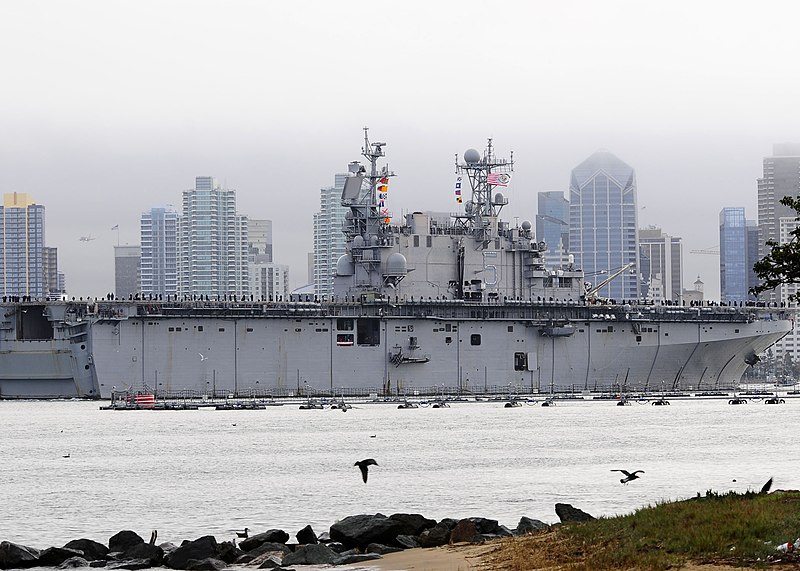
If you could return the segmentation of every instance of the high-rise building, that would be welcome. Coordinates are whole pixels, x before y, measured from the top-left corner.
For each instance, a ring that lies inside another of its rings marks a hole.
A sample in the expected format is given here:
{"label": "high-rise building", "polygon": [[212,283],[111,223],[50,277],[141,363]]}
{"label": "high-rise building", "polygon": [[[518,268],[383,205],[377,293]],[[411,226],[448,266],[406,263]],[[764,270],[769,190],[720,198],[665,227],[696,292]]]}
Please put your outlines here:
{"label": "high-rise building", "polygon": [[[773,145],[773,155],[763,159],[763,176],[757,180],[758,204],[758,214],[757,218],[759,231],[758,252],[758,260],[769,254],[769,247],[765,245],[768,240],[778,241],[779,218],[796,215],[792,209],[779,203],[784,196],[791,196],[796,197],[800,195],[800,144],[783,143]],[[769,291],[762,294],[762,299],[773,301],[777,300],[777,292]]]}
{"label": "high-rise building", "polygon": [[350,209],[341,205],[341,198],[347,174],[336,174],[334,186],[327,187],[320,189],[320,211],[314,214],[314,289],[317,296],[331,296],[333,292],[333,278],[336,268],[338,259],[345,254],[345,236],[342,230],[346,212]]}
{"label": "high-rise building", "polygon": [[67,293],[63,287],[63,274],[58,271],[58,263],[57,248],[51,247],[43,247],[43,261],[45,288],[45,294],[48,300],[57,300]]}
{"label": "high-rise building", "polygon": [[548,268],[555,269],[562,267],[566,262],[566,256],[569,251],[569,202],[564,196],[563,191],[547,191],[538,193],[538,209],[535,221],[535,236],[538,241],[544,241],[548,247],[545,253],[545,263]]}
{"label": "high-rise building", "polygon": [[114,246],[115,270],[115,289],[114,293],[116,298],[123,299],[139,293],[141,291],[140,284],[141,246],[126,246]]}
{"label": "high-rise building", "polygon": [[141,214],[140,223],[141,255],[139,274],[140,278],[138,291],[145,295],[175,296],[178,291],[178,213],[173,207],[155,207]]}
{"label": "high-rise building", "polygon": [[287,265],[277,264],[270,262],[263,262],[261,263],[253,263],[250,268],[251,292],[255,299],[268,300],[272,300],[287,299],[289,294],[289,268]]}
{"label": "high-rise building", "polygon": [[248,277],[248,263],[247,218],[237,214],[235,191],[221,188],[212,177],[196,177],[195,189],[183,191],[182,212],[179,222],[179,280],[178,293],[185,296],[206,295],[211,297],[249,294]]}
{"label": "high-rise building", "polygon": [[[800,363],[800,320],[798,316],[799,311],[797,302],[789,302],[789,296],[797,293],[800,288],[799,284],[784,284],[777,288],[777,300],[787,307],[793,317],[793,327],[789,333],[773,345],[772,349],[776,360],[777,368],[781,374],[794,377],[793,372]],[[778,218],[778,243],[782,245],[790,242],[795,237],[791,234],[800,224],[795,216],[787,216]]]}
{"label": "high-rise building", "polygon": [[0,209],[0,293],[4,296],[29,296],[42,299],[47,293],[46,288],[44,264],[45,222],[45,206],[36,204],[30,196],[24,193],[4,193],[3,205]]}
{"label": "high-rise building", "polygon": [[655,301],[664,301],[681,302],[683,297],[682,272],[682,243],[681,238],[666,234],[660,228],[653,226],[639,230],[639,238],[641,277],[641,298]]}
{"label": "high-rise building", "polygon": [[256,261],[269,262],[273,262],[273,246],[272,231],[273,225],[272,220],[260,220],[248,218],[248,258],[251,263]]}
{"label": "high-rise building", "polygon": [[569,252],[573,255],[576,267],[584,270],[585,274],[590,281],[599,282],[604,280],[603,276],[618,271],[623,272],[598,291],[599,296],[618,300],[639,298],[639,259],[637,199],[635,170],[608,151],[598,151],[572,170],[569,203]]}
{"label": "high-rise building", "polygon": [[753,266],[757,260],[754,256],[758,250],[750,243],[760,235],[755,221],[746,219],[744,207],[726,207],[721,210],[719,217],[720,245],[720,300],[725,303],[742,302],[756,299],[753,295],[749,293],[749,289],[755,281]]}

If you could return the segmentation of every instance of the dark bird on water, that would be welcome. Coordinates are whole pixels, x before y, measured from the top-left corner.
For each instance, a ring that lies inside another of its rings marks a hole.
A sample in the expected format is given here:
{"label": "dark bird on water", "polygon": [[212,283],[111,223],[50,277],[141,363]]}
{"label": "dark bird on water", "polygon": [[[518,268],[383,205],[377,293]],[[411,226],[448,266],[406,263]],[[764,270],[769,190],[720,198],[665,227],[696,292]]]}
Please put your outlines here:
{"label": "dark bird on water", "polygon": [[623,473],[626,477],[619,480],[621,483],[626,484],[631,481],[639,478],[638,474],[645,472],[642,470],[637,470],[633,472],[629,472],[625,470],[619,469],[613,469],[612,472],[615,471]]}
{"label": "dark bird on water", "polygon": [[249,527],[248,529],[246,526],[242,532],[237,531],[236,533],[239,538],[248,538]]}
{"label": "dark bird on water", "polygon": [[151,545],[155,545],[157,538],[158,533],[157,530],[152,530],[149,543]]}
{"label": "dark bird on water", "polygon": [[66,453],[68,454],[65,454],[61,457],[66,458],[70,458],[70,453]]}
{"label": "dark bird on water", "polygon": [[769,493],[770,490],[773,482],[773,478],[771,477],[764,485],[761,489],[760,492],[761,494],[765,494]]}
{"label": "dark bird on water", "polygon": [[377,462],[374,459],[370,458],[364,460],[355,462],[353,466],[358,466],[361,472],[364,483],[368,482],[367,481],[368,475],[368,466],[372,465],[378,466]]}

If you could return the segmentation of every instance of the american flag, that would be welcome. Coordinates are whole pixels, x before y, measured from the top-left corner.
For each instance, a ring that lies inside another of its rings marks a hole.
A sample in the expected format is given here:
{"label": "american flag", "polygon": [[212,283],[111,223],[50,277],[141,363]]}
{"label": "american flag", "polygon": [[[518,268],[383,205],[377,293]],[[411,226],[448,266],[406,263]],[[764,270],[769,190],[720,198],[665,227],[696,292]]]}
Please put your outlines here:
{"label": "american flag", "polygon": [[510,175],[503,173],[487,173],[487,183],[496,186],[507,186],[510,180]]}

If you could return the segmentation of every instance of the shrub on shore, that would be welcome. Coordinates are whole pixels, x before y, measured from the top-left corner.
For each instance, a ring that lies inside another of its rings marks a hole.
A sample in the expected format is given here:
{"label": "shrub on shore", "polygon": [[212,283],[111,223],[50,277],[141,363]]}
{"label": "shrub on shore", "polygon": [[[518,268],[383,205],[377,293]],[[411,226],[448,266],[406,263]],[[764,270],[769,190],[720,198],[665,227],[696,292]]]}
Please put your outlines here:
{"label": "shrub on shore", "polygon": [[640,509],[628,515],[599,519],[585,523],[557,525],[544,532],[503,541],[489,558],[490,565],[511,570],[554,567],[573,570],[649,569],[660,570],[678,567],[690,561],[727,563],[738,566],[762,567],[778,559],[787,560],[797,556],[778,552],[777,546],[800,538],[800,491],[776,492],[772,494],[734,493],[719,494],[710,491],[689,500],[663,503]]}

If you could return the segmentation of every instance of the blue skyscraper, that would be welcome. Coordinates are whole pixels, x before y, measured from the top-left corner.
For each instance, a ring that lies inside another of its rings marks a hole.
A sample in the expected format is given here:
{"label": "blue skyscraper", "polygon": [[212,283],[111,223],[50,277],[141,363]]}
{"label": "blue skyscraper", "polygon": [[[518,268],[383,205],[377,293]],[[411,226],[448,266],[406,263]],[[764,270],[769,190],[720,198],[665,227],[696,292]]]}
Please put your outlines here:
{"label": "blue skyscraper", "polygon": [[569,252],[574,255],[576,267],[583,269],[589,282],[599,283],[604,280],[605,276],[630,264],[629,268],[599,291],[597,295],[618,300],[639,298],[639,258],[636,180],[634,169],[609,152],[598,151],[572,170],[569,203]]}
{"label": "blue skyscraper", "polygon": [[545,255],[546,267],[551,268],[558,268],[564,264],[564,257],[569,251],[569,202],[564,196],[563,191],[547,191],[538,193],[538,212],[535,219],[535,235],[537,240],[546,242],[547,248]]}
{"label": "blue skyscraper", "polygon": [[720,300],[725,303],[746,301],[756,299],[748,290],[756,283],[753,267],[758,258],[758,227],[755,221],[747,220],[744,207],[726,207],[721,210],[719,217],[720,239]]}

